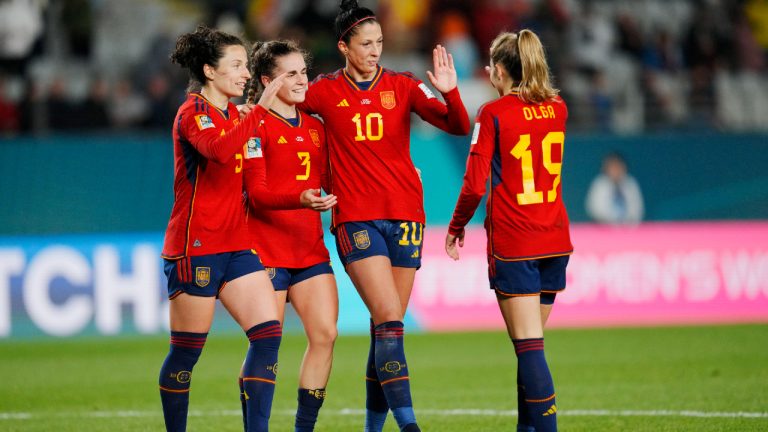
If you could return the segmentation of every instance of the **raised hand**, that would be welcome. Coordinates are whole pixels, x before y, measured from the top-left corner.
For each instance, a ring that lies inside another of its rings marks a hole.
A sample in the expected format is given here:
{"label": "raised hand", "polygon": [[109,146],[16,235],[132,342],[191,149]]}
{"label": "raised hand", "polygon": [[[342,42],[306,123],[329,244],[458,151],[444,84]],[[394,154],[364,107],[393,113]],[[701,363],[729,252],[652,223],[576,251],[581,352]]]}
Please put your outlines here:
{"label": "raised hand", "polygon": [[289,72],[285,72],[275,78],[268,84],[266,86],[257,104],[268,110],[271,106],[278,92],[282,86],[285,78]]}
{"label": "raised hand", "polygon": [[434,88],[442,93],[446,93],[456,88],[458,80],[456,71],[454,65],[453,58],[442,45],[437,45],[433,50],[433,68],[434,72],[430,71],[426,72],[429,79]]}

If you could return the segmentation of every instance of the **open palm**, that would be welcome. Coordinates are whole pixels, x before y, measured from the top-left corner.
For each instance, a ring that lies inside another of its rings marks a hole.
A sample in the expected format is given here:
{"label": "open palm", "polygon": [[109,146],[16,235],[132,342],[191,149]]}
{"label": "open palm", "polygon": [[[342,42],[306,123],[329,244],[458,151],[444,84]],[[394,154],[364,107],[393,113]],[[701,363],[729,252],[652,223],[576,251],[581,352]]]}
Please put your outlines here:
{"label": "open palm", "polygon": [[433,87],[442,93],[446,93],[457,87],[457,75],[452,57],[443,46],[437,45],[433,50],[433,71],[427,71],[427,75]]}

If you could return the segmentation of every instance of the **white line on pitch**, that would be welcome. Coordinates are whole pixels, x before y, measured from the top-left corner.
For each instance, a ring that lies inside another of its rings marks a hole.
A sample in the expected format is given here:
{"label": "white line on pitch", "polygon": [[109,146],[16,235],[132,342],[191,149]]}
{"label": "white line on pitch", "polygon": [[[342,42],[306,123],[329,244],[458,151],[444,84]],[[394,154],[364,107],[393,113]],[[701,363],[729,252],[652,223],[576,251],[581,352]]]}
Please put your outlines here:
{"label": "white line on pitch", "polygon": [[[686,417],[709,418],[745,418],[768,419],[768,412],[720,412],[716,411],[672,410],[581,410],[576,409],[558,411],[559,416],[615,417]],[[65,413],[0,412],[0,420],[31,420],[37,418],[48,418],[52,417],[63,418],[101,418],[158,417],[162,415],[160,410],[120,410],[112,411],[71,412]],[[467,409],[418,409],[417,414],[440,416],[478,416],[485,417],[508,416],[517,416],[517,410]],[[212,410],[208,411],[190,410],[188,416],[193,417],[242,416],[241,410]],[[340,410],[323,410],[323,415],[361,416],[365,415],[365,410],[345,408]],[[272,413],[289,417],[295,415],[295,410],[276,410]]]}

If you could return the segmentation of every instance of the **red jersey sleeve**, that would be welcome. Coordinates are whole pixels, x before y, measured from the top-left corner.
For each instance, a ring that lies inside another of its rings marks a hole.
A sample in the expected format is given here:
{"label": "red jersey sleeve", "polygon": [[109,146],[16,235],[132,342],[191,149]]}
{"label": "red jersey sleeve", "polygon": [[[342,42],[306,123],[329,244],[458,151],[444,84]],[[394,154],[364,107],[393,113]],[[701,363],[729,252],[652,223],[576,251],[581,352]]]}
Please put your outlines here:
{"label": "red jersey sleeve", "polygon": [[412,104],[412,110],[424,120],[433,125],[449,133],[456,135],[467,135],[470,129],[468,114],[459,93],[458,87],[444,94],[445,104],[435,97],[425,83],[414,78],[410,93]]}
{"label": "red jersey sleeve", "polygon": [[462,187],[449,227],[449,234],[454,235],[460,234],[475,212],[486,191],[486,186],[496,139],[496,130],[497,126],[494,117],[481,108],[479,112],[472,138],[469,157]]}
{"label": "red jersey sleeve", "polygon": [[244,165],[244,182],[245,188],[248,198],[249,205],[256,209],[285,210],[301,209],[300,195],[293,193],[276,193],[270,190],[267,185],[267,170],[261,142],[262,139],[267,139],[265,128],[261,126],[257,129],[256,136],[249,138],[245,155],[246,161]]}
{"label": "red jersey sleeve", "polygon": [[224,134],[211,123],[209,117],[203,114],[196,115],[192,114],[182,117],[180,127],[184,131],[183,135],[196,150],[207,159],[220,163],[225,163],[236,154],[258,126],[260,121],[268,111],[258,104],[242,121]]}

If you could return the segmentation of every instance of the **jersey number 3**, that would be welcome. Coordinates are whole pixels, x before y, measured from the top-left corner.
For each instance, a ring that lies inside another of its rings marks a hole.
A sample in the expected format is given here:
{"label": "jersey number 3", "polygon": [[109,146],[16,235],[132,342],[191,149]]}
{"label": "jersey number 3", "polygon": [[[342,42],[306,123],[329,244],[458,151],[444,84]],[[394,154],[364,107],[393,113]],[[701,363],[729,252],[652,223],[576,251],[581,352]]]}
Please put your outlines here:
{"label": "jersey number 3", "polygon": [[[521,162],[523,192],[517,194],[517,200],[519,205],[539,204],[544,202],[543,192],[536,190],[534,170],[532,159],[532,153],[529,148],[531,144],[530,134],[523,134],[510,153]],[[554,202],[557,197],[557,188],[561,180],[561,170],[562,162],[552,162],[552,149],[554,145],[560,145],[562,154],[564,142],[564,132],[549,132],[544,138],[541,143],[544,168],[555,178],[552,184],[552,189],[547,192],[547,202]]]}
{"label": "jersey number 3", "polygon": [[296,180],[308,180],[310,176],[310,169],[311,165],[310,158],[310,152],[297,152],[297,156],[301,162],[301,166],[305,166],[305,174],[296,174]]}

